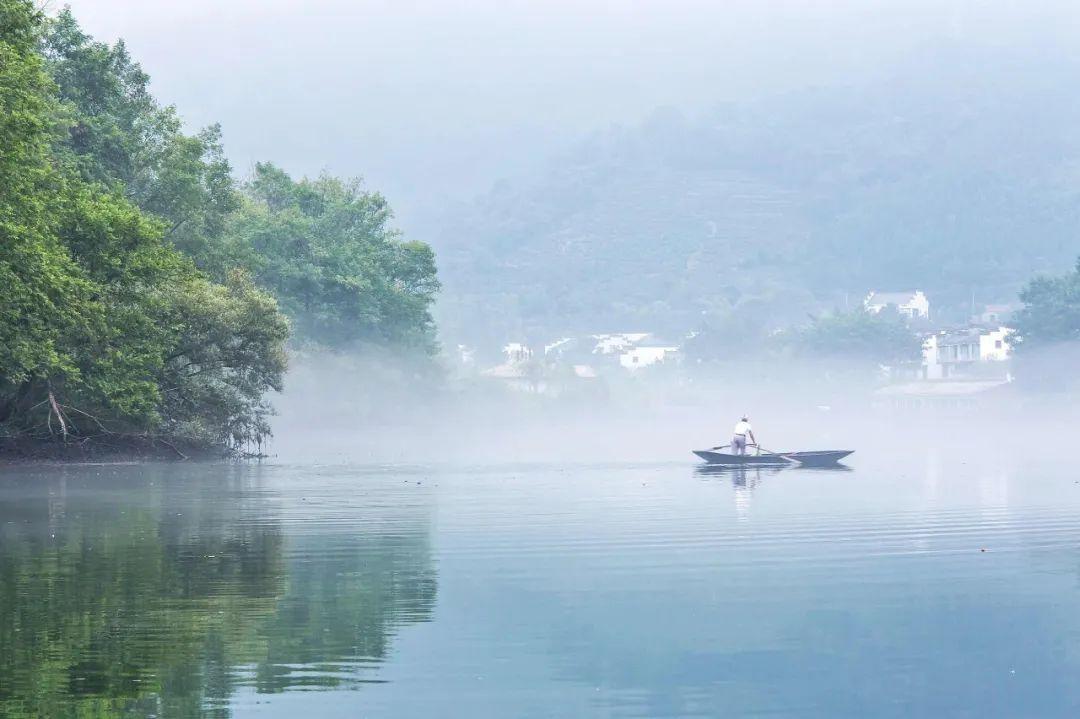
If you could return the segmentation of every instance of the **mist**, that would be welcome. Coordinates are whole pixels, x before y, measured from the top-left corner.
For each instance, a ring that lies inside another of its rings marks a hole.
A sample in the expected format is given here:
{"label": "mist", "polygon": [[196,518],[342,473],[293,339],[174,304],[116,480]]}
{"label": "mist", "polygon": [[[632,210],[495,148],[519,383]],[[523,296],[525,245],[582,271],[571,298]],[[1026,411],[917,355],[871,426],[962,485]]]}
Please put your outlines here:
{"label": "mist", "polygon": [[514,717],[1074,717],[1080,702],[1079,484],[1072,443],[1080,422],[1080,4],[994,0],[192,0],[188,2],[0,0],[0,716]]}
{"label": "mist", "polygon": [[[226,153],[238,178],[266,158],[297,175],[363,176],[367,188],[387,196],[405,239],[428,242],[436,253],[442,287],[435,309],[441,352],[431,367],[391,350],[293,351],[284,395],[274,399],[275,455],[406,461],[632,457],[648,461],[682,456],[691,445],[719,444],[736,415],[748,411],[768,422],[773,448],[873,441],[867,421],[907,444],[957,432],[978,436],[970,420],[955,421],[939,409],[914,422],[875,393],[888,383],[879,360],[780,355],[739,334],[729,359],[680,356],[677,367],[600,371],[602,390],[584,398],[522,395],[485,376],[507,342],[524,342],[536,351],[560,337],[641,330],[680,347],[695,335],[732,332],[731,317],[744,317],[767,332],[800,333],[810,318],[848,310],[871,290],[927,289],[940,326],[962,326],[977,304],[1010,303],[1035,274],[1056,272],[1079,252],[1070,212],[1080,110],[1066,89],[1080,80],[1080,11],[1071,3],[945,2],[364,2],[197,2],[169,5],[112,0],[74,1],[71,8],[96,39],[123,41],[149,74],[158,100],[177,105],[189,129],[221,122]],[[1009,415],[1031,401],[1013,386],[1005,399],[979,400],[980,424],[1009,426]],[[1027,250],[1026,232],[1039,235],[1038,246]],[[459,353],[476,356],[466,369]]]}
{"label": "mist", "polygon": [[102,41],[122,38],[153,79],[153,90],[164,102],[176,104],[192,129],[220,121],[231,160],[241,175],[256,161],[271,158],[294,173],[361,175],[390,197],[404,229],[429,234],[447,202],[469,199],[489,189],[494,182],[542,167],[549,157],[590,132],[613,125],[635,124],[660,106],[691,112],[811,87],[846,87],[885,83],[906,66],[943,51],[960,60],[998,53],[1029,56],[1036,61],[1026,72],[1052,78],[1063,73],[1059,60],[1073,57],[1080,13],[1071,2],[942,2],[803,2],[798,0],[711,2],[348,2],[344,0],[145,3],[128,0],[75,0],[71,7],[88,30]]}

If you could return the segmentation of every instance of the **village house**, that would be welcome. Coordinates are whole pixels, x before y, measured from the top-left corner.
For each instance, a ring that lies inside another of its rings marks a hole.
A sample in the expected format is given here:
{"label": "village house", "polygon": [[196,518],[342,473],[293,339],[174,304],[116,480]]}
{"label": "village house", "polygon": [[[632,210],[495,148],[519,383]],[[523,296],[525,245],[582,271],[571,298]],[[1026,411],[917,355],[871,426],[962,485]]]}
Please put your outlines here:
{"label": "village house", "polygon": [[588,364],[576,362],[572,357],[575,352],[574,348],[580,344],[576,340],[562,339],[545,346],[543,357],[536,357],[534,351],[522,342],[510,342],[502,348],[505,359],[503,363],[480,372],[481,377],[495,382],[507,389],[518,393],[558,397],[568,393],[578,396],[593,396],[604,390],[596,370]]}
{"label": "village house", "polygon": [[910,319],[923,318],[929,318],[930,312],[929,300],[921,290],[900,292],[870,292],[864,301],[864,310],[872,314],[878,314],[888,307],[893,307],[902,315]]}
{"label": "village house", "polygon": [[981,312],[972,316],[971,320],[972,324],[985,327],[998,327],[1009,323],[1016,312],[1023,308],[1023,305],[1018,303],[1010,303],[1006,304],[989,304],[984,307]]}
{"label": "village house", "polygon": [[615,354],[619,354],[635,346],[649,337],[650,333],[615,333],[611,334],[597,334],[592,336],[596,343],[593,349],[593,354],[608,355]]}
{"label": "village house", "polygon": [[526,344],[517,342],[510,342],[502,348],[502,352],[506,358],[507,363],[523,362],[528,360],[533,356],[533,352]]}
{"label": "village house", "polygon": [[938,380],[964,376],[984,376],[988,374],[1001,374],[1005,370],[981,365],[1004,362],[1009,359],[1011,352],[1007,337],[1015,331],[1005,326],[990,331],[973,328],[958,330],[943,330],[928,336],[923,342],[923,378],[930,380]]}
{"label": "village house", "polygon": [[619,358],[621,366],[632,371],[638,370],[649,366],[670,361],[678,356],[679,348],[674,346],[640,346],[629,349],[621,354]]}
{"label": "village house", "polygon": [[563,337],[545,345],[544,350],[545,357],[550,358],[559,358],[571,351],[577,349],[580,343],[576,338],[570,337]]}
{"label": "village house", "polygon": [[1008,339],[1016,330],[1003,326],[993,330],[987,331],[980,334],[980,360],[985,362],[1002,361],[1009,359],[1012,349]]}

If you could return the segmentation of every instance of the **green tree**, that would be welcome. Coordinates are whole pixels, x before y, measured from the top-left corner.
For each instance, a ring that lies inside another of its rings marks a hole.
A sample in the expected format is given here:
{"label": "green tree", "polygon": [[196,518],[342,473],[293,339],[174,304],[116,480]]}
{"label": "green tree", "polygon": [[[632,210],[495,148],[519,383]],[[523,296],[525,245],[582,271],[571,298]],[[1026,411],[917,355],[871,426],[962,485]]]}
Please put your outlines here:
{"label": "green tree", "polygon": [[0,168],[0,316],[0,421],[7,420],[37,399],[28,389],[52,377],[76,374],[75,362],[63,342],[68,333],[85,328],[101,317],[101,304],[93,299],[92,287],[51,226],[58,196],[63,195],[67,186],[50,165],[48,152],[51,128],[50,86],[35,49],[40,18],[28,1],[4,0],[0,4]]}
{"label": "green tree", "polygon": [[48,68],[56,84],[57,96],[63,106],[62,121],[65,130],[57,136],[56,153],[71,163],[85,179],[120,189],[134,204],[164,220],[168,241],[194,258],[200,267],[214,266],[221,256],[214,251],[229,216],[238,206],[239,196],[221,145],[221,128],[215,124],[192,136],[182,133],[182,122],[173,106],[160,107],[149,91],[149,77],[131,57],[122,41],[112,46],[95,41],[82,31],[69,9],[65,9],[47,24],[42,45]]}
{"label": "green tree", "polygon": [[1058,277],[1041,276],[1031,280],[1019,295],[1025,306],[1015,317],[1019,345],[1023,348],[1039,347],[1055,343],[1080,341],[1080,258],[1072,272]]}
{"label": "green tree", "polygon": [[876,314],[858,310],[815,317],[809,326],[796,333],[794,340],[795,347],[805,353],[824,358],[846,358],[871,361],[882,364],[890,364],[918,359],[922,346],[920,340],[898,313],[884,311]]}
{"label": "green tree", "polygon": [[[38,43],[44,20],[26,0],[0,0],[0,148],[0,280],[5,288],[0,307],[0,421],[8,433],[37,434],[168,433],[203,444],[242,444],[260,441],[268,431],[263,393],[281,386],[287,325],[273,301],[238,273],[217,286],[163,239],[162,219],[145,213],[124,196],[127,185],[121,176],[133,163],[104,151],[139,122],[98,125],[58,142],[55,128],[67,126],[68,109],[52,95],[58,88],[49,81]],[[88,146],[96,149],[81,154],[76,139],[102,135]],[[57,21],[72,34],[70,15]],[[126,53],[111,59],[123,66]]]}
{"label": "green tree", "polygon": [[149,78],[120,41],[113,46],[97,42],[84,33],[67,8],[47,24],[42,46],[63,109],[54,152],[86,179],[115,189],[144,211],[162,219],[164,238],[220,283],[236,268],[248,271],[259,286],[273,293],[293,320],[298,338],[339,347],[361,341],[434,350],[433,325],[429,309],[436,290],[434,255],[426,244],[403,241],[389,225],[392,214],[383,196],[361,190],[359,183],[327,177],[296,182],[274,165],[260,164],[241,194],[222,149],[220,127],[213,125],[194,135],[185,135],[175,107],[161,107],[149,92]]}
{"label": "green tree", "polygon": [[438,285],[432,248],[423,243],[402,241],[399,233],[390,226],[392,211],[383,196],[362,190],[359,182],[323,176],[315,180],[294,181],[282,170],[270,164],[260,163],[244,189],[247,199],[228,230],[227,247],[234,265],[250,268],[257,283],[274,294],[293,321],[298,338],[340,347],[363,343],[419,349],[429,353],[434,350],[434,328],[430,311]]}
{"label": "green tree", "polygon": [[271,433],[268,421],[271,411],[263,396],[271,390],[280,391],[287,362],[284,347],[289,334],[288,323],[279,311],[275,300],[256,288],[245,272],[234,269],[223,284],[212,283],[200,276],[191,276],[185,284],[174,286],[158,294],[162,311],[158,321],[170,329],[171,350],[164,358],[157,383],[163,388],[161,401],[168,429],[175,435],[197,438],[210,443],[237,446],[261,443]]}

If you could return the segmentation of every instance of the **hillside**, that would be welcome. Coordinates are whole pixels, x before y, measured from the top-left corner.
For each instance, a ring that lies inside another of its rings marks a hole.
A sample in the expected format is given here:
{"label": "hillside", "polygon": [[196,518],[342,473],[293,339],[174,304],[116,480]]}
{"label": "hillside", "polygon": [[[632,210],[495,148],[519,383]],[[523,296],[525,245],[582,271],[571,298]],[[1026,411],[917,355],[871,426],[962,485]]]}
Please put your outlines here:
{"label": "hillside", "polygon": [[928,292],[939,314],[963,316],[972,301],[1008,300],[1033,273],[1061,271],[1080,250],[1077,228],[1080,106],[1074,93],[1062,92],[1062,76],[1078,77],[1076,65],[1058,65],[1052,78],[1042,71],[1048,58],[1018,60],[1000,55],[955,60],[941,53],[923,58],[870,87],[831,87],[722,106],[696,117],[661,109],[637,126],[601,131],[552,161],[544,174],[502,183],[478,201],[449,213],[435,242],[446,292],[440,310],[445,339],[496,343],[509,335],[542,336],[560,332],[639,327],[662,332],[690,331],[707,318],[742,306],[767,322],[795,322],[810,312],[857,301],[868,288],[920,287]]}

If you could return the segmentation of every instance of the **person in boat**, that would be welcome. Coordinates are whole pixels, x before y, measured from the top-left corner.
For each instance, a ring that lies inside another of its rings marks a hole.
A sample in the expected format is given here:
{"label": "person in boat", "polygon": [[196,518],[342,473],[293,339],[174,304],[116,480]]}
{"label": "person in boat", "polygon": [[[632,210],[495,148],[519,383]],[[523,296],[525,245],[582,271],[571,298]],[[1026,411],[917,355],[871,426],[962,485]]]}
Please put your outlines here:
{"label": "person in boat", "polygon": [[742,455],[746,454],[747,440],[749,438],[751,444],[756,445],[756,440],[747,416],[743,416],[735,426],[731,446],[733,455]]}

